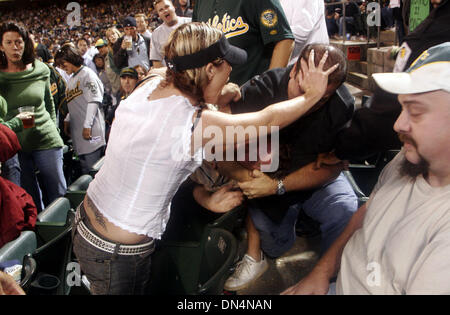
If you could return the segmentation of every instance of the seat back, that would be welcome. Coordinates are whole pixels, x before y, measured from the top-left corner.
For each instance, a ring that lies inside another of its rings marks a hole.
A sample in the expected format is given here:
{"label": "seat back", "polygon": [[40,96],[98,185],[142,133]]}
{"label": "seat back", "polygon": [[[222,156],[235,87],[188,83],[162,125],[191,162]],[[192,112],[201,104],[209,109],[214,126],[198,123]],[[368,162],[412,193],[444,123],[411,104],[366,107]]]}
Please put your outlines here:
{"label": "seat back", "polygon": [[93,179],[93,178],[91,175],[87,174],[81,176],[70,185],[67,190],[70,191],[86,191],[90,183]]}
{"label": "seat back", "polygon": [[237,228],[242,227],[247,213],[247,209],[246,205],[241,205],[225,213],[218,217],[213,221],[209,223],[213,228],[220,228],[232,232]]}
{"label": "seat back", "polygon": [[76,209],[79,205],[84,199],[87,190],[90,183],[93,179],[91,175],[86,174],[81,176],[73,183],[69,186],[67,191],[64,197],[68,199],[70,203],[71,208]]}
{"label": "seat back", "polygon": [[198,294],[210,294],[217,295],[222,293],[224,284],[230,273],[236,257],[238,247],[236,238],[227,230],[216,228],[212,228],[209,232],[202,245],[202,250],[203,250],[198,281],[197,290]]}
{"label": "seat back", "polygon": [[[45,234],[45,241],[42,246],[38,247],[32,254],[32,258],[37,262],[37,272],[41,274],[44,273],[56,276],[60,281],[60,285],[55,289],[55,294],[60,295],[65,295],[69,294],[70,290],[66,280],[68,272],[66,268],[68,264],[72,259],[72,238],[71,236],[72,226],[75,219],[75,214],[71,209],[67,214],[67,218],[63,226],[58,223],[54,224],[47,222],[37,226],[37,234]],[[39,237],[44,239],[42,235]]]}
{"label": "seat back", "polygon": [[399,150],[386,150],[388,151],[381,152],[368,159],[363,163],[351,163],[349,167],[350,172],[354,181],[358,186],[360,191],[366,196],[370,195],[378,180],[379,175],[387,164],[395,157]]}
{"label": "seat back", "polygon": [[0,249],[0,262],[15,260],[22,262],[25,256],[33,252],[37,247],[37,240],[35,232],[31,231],[22,231],[19,237],[14,240],[7,243]]}
{"label": "seat back", "polygon": [[29,255],[24,256],[22,267],[22,269],[20,285],[25,292],[26,294],[28,291],[29,287],[31,283],[34,279],[36,275],[37,265],[36,261],[32,258],[31,254],[27,254]]}
{"label": "seat back", "polygon": [[64,197],[59,197],[46,207],[42,212],[38,214],[37,219],[38,222],[64,222],[65,224],[68,212],[71,208],[70,203],[68,199]]}
{"label": "seat back", "polygon": [[233,234],[223,229],[207,227],[200,242],[185,241],[187,242],[171,241],[161,242],[152,257],[152,265],[150,285],[148,292],[150,294],[163,295],[173,295],[222,294],[224,282],[230,274],[237,255],[237,241]]}
{"label": "seat back", "polygon": [[100,169],[103,165],[105,158],[105,156],[103,156],[94,164],[89,172],[89,173],[93,179],[94,178],[96,174]]}
{"label": "seat back", "polygon": [[194,199],[192,194],[193,184],[186,181],[180,188],[172,200],[171,214],[165,232],[152,257],[152,267],[149,293],[167,295],[192,294],[218,294],[222,292],[224,282],[237,256],[237,241],[231,232],[243,221],[246,211],[246,206],[238,207],[224,214],[214,213],[202,208]]}

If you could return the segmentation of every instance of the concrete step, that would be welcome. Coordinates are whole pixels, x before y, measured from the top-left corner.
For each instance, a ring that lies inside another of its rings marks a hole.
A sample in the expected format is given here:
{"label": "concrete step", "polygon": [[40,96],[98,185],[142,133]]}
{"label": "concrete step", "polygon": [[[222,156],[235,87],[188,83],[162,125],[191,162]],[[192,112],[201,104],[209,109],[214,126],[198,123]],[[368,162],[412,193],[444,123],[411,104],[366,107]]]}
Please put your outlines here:
{"label": "concrete step", "polygon": [[341,50],[349,61],[351,60],[356,61],[367,61],[367,49],[369,48],[376,47],[376,42],[370,41],[372,42],[367,43],[367,41],[359,41],[357,40],[353,41],[349,40],[344,42],[341,40],[330,39],[330,44]]}
{"label": "concrete step", "polygon": [[356,72],[368,75],[368,63],[365,61],[348,61],[348,72]]}
{"label": "concrete step", "polygon": [[[390,58],[390,53],[393,47],[394,46],[384,46],[386,47],[374,48],[369,48],[367,51],[367,60],[369,64],[368,73],[369,75],[373,73],[380,72],[392,72],[396,60]],[[370,65],[374,65],[379,66],[377,69],[373,68],[371,70]]]}
{"label": "concrete step", "polygon": [[353,85],[354,85],[360,89],[365,90],[369,90],[370,86],[369,85],[369,79],[368,75],[356,72],[348,72],[347,77],[347,82]]}
{"label": "concrete step", "polygon": [[389,29],[380,32],[380,42],[387,46],[394,45],[396,41],[396,34],[395,29]]}

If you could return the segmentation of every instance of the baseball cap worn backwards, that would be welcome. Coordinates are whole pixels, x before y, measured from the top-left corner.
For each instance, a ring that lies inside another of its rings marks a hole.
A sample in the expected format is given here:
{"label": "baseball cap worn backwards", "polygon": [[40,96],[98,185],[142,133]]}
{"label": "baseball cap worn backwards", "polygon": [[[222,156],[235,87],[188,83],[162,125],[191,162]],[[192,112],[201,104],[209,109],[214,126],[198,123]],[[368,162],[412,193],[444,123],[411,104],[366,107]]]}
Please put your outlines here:
{"label": "baseball cap worn backwards", "polygon": [[393,94],[412,94],[430,92],[438,90],[442,90],[450,92],[450,41],[442,44],[434,46],[425,51],[417,58],[406,72],[396,73],[381,73],[373,74],[373,78],[382,89]]}
{"label": "baseball cap worn backwards", "polygon": [[198,68],[202,67],[218,58],[222,58],[232,65],[239,65],[245,63],[247,59],[247,55],[246,51],[230,44],[224,35],[215,43],[195,53],[176,57],[170,60],[165,58],[166,63],[169,69],[176,72],[180,72],[185,70]]}
{"label": "baseball cap worn backwards", "polygon": [[138,79],[138,74],[136,70],[134,68],[126,67],[127,68],[123,68],[120,73],[120,77],[127,76],[134,77],[132,78]]}

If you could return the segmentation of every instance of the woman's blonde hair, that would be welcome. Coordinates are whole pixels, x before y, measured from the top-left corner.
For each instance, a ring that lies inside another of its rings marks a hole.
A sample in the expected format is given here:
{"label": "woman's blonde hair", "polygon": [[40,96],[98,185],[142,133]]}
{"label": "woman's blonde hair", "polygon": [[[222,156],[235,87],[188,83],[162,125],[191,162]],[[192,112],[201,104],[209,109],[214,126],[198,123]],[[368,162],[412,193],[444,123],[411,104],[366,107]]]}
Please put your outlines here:
{"label": "woman's blonde hair", "polygon": [[112,50],[113,45],[114,44],[109,41],[108,33],[114,33],[116,34],[118,39],[122,37],[122,33],[114,26],[111,27],[110,27],[106,30],[105,34],[108,41],[108,45]]}
{"label": "woman's blonde hair", "polygon": [[[202,22],[190,22],[182,25],[172,32],[164,49],[164,56],[169,60],[179,56],[189,55],[197,52],[210,46],[218,41],[222,35],[220,31]],[[199,103],[203,103],[203,89],[208,83],[208,78],[206,74],[205,66],[200,68],[190,69],[178,72],[172,70],[167,67],[166,76],[166,83],[173,83],[176,88],[185,93],[197,99]],[[224,61],[220,59],[211,62],[216,66]]]}

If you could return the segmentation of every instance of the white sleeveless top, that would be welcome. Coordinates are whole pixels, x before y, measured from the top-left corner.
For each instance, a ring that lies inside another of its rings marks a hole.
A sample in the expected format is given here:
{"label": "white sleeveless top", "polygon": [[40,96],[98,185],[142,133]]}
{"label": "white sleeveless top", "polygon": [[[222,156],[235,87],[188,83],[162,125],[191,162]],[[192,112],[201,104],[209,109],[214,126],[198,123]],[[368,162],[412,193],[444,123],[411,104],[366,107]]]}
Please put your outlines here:
{"label": "white sleeveless top", "polygon": [[201,165],[202,159],[202,148],[196,151],[193,158],[190,153],[192,120],[196,108],[183,96],[173,96],[151,101],[147,99],[162,79],[152,79],[119,104],[111,132],[103,166],[90,184],[87,193],[92,201],[98,209],[110,222],[127,231],[159,239],[163,233],[170,214],[170,205],[172,198],[183,181]]}

